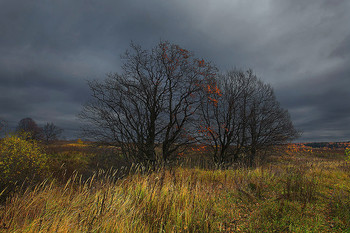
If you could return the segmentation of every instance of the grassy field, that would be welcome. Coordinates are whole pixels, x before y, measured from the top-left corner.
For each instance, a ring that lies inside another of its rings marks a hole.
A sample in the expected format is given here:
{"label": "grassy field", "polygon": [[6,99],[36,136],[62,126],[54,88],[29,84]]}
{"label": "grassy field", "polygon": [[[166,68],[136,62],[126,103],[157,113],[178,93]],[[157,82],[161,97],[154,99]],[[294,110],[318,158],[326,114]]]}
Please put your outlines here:
{"label": "grassy field", "polygon": [[122,178],[118,175],[120,171],[97,172],[87,180],[75,172],[64,184],[56,180],[45,181],[33,188],[15,194],[0,206],[0,232],[350,232],[350,163],[344,160],[344,150],[314,150],[289,148],[277,152],[265,163],[255,168],[241,168],[225,170],[215,170],[181,167],[162,169],[152,172],[133,172]]}

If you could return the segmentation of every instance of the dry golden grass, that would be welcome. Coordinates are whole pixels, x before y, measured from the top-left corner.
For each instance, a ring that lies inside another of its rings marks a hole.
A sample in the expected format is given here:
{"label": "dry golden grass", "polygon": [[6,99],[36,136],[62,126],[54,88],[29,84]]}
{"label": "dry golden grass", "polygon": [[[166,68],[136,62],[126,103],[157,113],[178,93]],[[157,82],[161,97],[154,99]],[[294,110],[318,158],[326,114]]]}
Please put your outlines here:
{"label": "dry golden grass", "polygon": [[297,154],[286,154],[282,157],[272,158],[271,163],[253,169],[215,170],[192,169],[179,167],[171,169],[164,169],[146,173],[137,172],[117,180],[117,173],[100,171],[84,182],[76,173],[66,184],[61,185],[56,182],[44,182],[33,189],[29,189],[23,193],[19,193],[8,199],[6,203],[0,207],[0,232],[240,232],[350,232],[350,164],[345,162],[338,152],[333,155],[322,156],[310,152]]}

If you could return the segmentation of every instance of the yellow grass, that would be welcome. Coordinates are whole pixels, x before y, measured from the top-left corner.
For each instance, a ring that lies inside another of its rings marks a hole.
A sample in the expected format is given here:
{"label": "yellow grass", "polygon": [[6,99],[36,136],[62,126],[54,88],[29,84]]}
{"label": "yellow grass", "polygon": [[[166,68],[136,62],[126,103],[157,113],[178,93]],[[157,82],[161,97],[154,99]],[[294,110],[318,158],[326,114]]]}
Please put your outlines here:
{"label": "yellow grass", "polygon": [[113,172],[99,172],[84,182],[77,173],[62,186],[55,182],[45,182],[21,194],[16,194],[0,207],[0,232],[350,232],[350,165],[340,158],[321,158],[314,155],[302,154],[295,156],[286,154],[284,159],[253,169],[219,170],[206,170],[181,168],[165,169],[147,173],[133,173],[119,180]]}

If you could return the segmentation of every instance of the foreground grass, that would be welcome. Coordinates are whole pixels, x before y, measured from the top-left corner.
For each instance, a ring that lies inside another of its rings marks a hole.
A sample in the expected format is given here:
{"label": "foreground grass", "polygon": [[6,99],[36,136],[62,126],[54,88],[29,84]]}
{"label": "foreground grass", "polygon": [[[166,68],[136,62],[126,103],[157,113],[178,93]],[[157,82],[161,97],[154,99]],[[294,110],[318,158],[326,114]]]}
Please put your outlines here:
{"label": "foreground grass", "polygon": [[350,165],[339,159],[328,156],[319,156],[303,154],[286,155],[267,165],[252,169],[220,170],[208,170],[179,168],[163,170],[146,174],[131,174],[121,180],[111,173],[100,173],[83,182],[76,174],[64,186],[52,182],[45,182],[35,188],[9,198],[6,203],[0,207],[0,232],[235,232],[239,231],[246,232],[350,232]]}

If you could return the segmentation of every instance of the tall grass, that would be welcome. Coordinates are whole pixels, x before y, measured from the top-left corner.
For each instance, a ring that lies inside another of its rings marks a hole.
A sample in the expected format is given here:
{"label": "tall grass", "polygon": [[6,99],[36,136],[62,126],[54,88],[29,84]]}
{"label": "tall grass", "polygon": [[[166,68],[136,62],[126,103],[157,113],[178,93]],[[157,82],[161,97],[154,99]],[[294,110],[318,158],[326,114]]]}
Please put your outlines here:
{"label": "tall grass", "polygon": [[100,170],[85,181],[78,173],[73,174],[65,184],[53,181],[45,181],[31,189],[13,194],[0,209],[0,232],[240,232],[350,232],[350,170],[347,163],[339,159],[312,157],[304,155],[298,157],[290,157],[282,162],[271,163],[254,169],[214,170],[178,167],[146,172],[136,171],[137,167],[125,177],[120,178],[121,171],[111,170],[107,172]]}

